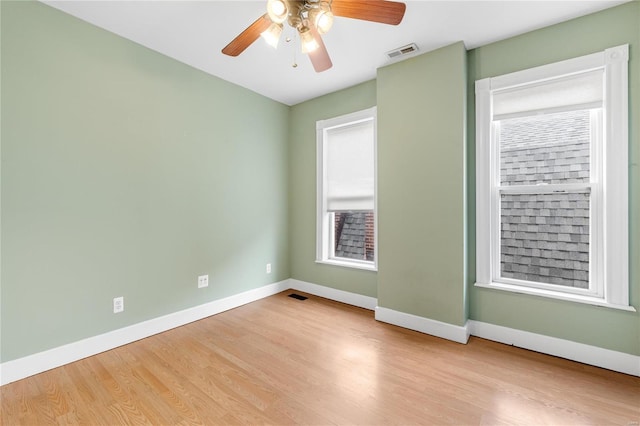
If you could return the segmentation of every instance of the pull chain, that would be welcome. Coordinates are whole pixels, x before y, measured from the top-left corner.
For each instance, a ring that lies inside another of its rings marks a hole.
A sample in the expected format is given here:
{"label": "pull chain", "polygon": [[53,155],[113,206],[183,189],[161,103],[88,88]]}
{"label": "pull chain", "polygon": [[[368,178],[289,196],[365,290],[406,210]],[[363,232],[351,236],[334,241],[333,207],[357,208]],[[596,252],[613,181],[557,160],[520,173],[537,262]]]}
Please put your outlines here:
{"label": "pull chain", "polygon": [[[296,38],[294,35],[293,44],[293,61],[292,66],[293,68],[297,68],[298,67],[297,60],[297,47]],[[291,38],[288,38],[288,41],[291,41]]]}

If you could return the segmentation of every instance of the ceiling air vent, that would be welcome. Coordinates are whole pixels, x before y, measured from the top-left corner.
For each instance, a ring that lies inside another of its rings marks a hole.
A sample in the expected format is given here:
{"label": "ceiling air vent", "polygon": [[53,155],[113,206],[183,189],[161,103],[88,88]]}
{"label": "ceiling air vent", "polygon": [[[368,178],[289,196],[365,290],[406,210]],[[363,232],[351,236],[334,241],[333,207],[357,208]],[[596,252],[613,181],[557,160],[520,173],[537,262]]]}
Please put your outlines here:
{"label": "ceiling air vent", "polygon": [[389,59],[396,59],[402,56],[408,55],[418,51],[418,46],[414,43],[407,45],[390,51],[386,53]]}

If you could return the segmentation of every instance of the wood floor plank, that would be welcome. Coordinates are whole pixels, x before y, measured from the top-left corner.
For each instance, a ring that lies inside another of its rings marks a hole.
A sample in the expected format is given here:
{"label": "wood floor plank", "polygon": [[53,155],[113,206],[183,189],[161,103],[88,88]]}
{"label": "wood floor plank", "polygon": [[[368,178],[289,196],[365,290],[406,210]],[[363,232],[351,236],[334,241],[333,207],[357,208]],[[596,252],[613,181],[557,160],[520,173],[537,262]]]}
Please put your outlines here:
{"label": "wood floor plank", "polygon": [[466,346],[375,321],[372,312],[309,295],[306,301],[291,299],[285,292],[2,387],[0,391],[1,425],[85,424],[90,425],[138,424],[167,425],[272,424],[351,424],[374,425],[452,424],[471,425],[533,425],[608,424],[629,426],[640,424],[640,378],[613,372],[473,337]]}

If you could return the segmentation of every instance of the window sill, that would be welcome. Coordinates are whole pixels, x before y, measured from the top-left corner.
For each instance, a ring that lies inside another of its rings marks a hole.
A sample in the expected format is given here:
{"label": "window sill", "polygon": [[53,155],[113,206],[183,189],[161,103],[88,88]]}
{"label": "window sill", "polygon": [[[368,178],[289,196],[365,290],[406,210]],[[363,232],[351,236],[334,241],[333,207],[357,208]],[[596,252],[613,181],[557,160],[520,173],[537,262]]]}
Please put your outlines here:
{"label": "window sill", "polygon": [[516,293],[525,294],[562,300],[604,307],[632,312],[636,312],[636,309],[632,306],[617,305],[609,303],[602,299],[594,297],[556,292],[548,290],[524,287],[500,283],[488,283],[490,284],[476,282],[475,287],[485,288]]}
{"label": "window sill", "polygon": [[377,266],[372,262],[347,261],[345,261],[334,259],[328,259],[326,260],[316,260],[316,263],[320,264],[324,264],[344,267],[356,269],[366,270],[370,271],[377,272]]}

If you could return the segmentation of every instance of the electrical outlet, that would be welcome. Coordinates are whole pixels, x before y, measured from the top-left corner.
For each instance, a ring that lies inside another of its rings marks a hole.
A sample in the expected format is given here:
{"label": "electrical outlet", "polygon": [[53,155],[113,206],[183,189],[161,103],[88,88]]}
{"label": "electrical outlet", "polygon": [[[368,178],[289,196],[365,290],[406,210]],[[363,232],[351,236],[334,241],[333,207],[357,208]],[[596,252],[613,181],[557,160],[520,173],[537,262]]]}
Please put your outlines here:
{"label": "electrical outlet", "polygon": [[201,288],[208,287],[208,275],[203,275],[198,277],[198,288]]}
{"label": "electrical outlet", "polygon": [[122,297],[117,297],[113,299],[113,312],[115,313],[119,313],[124,311],[124,298]]}
{"label": "electrical outlet", "polygon": [[272,270],[271,263],[267,263],[266,266],[266,273],[269,274],[270,274]]}

